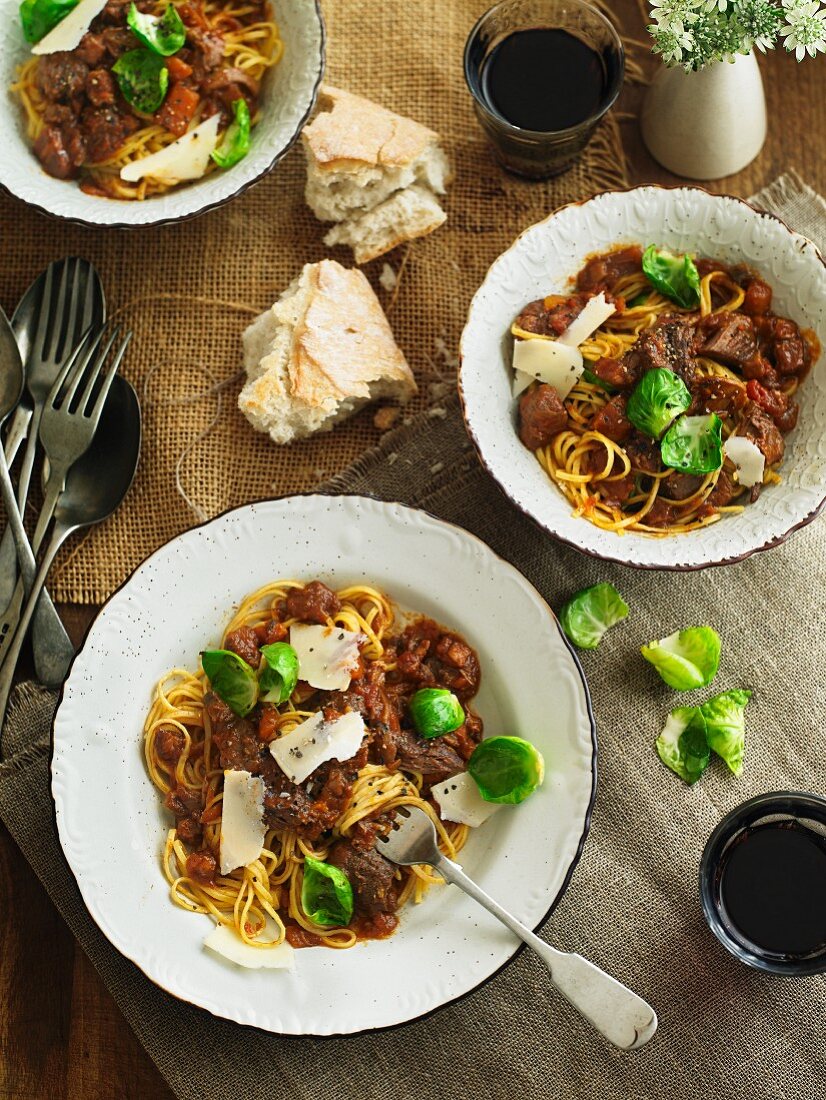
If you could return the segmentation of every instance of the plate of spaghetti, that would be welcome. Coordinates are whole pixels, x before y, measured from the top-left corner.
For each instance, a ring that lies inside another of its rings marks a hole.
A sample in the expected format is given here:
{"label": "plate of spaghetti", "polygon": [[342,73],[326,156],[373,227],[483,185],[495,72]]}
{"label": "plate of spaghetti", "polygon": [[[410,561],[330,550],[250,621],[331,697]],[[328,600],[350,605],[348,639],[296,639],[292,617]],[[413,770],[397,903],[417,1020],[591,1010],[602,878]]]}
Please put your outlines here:
{"label": "plate of spaghetti", "polygon": [[[397,868],[376,851],[376,840],[405,806],[419,806],[434,820],[441,845],[532,928],[541,923],[562,895],[584,844],[594,795],[595,737],[587,690],[578,664],[550,609],[525,579],[472,535],[416,510],[363,498],[309,496],[247,505],[180,536],[147,560],[103,608],[73,666],[55,717],[51,779],[60,839],[89,911],[113,944],[164,989],[219,1016],[284,1034],[341,1034],[394,1025],[419,1017],[468,993],[508,962],[518,948],[506,931],[424,868]],[[509,766],[498,774],[489,761],[506,749]]]}
{"label": "plate of spaghetti", "polygon": [[826,496],[826,459],[819,427],[826,412],[826,388],[820,351],[824,335],[825,264],[813,244],[741,200],[689,188],[646,187],[605,194],[563,209],[529,230],[492,266],[472,305],[463,338],[460,387],[467,426],[484,463],[515,502],[552,534],[595,556],[650,568],[694,568],[733,561],[774,545],[818,514]]}
{"label": "plate of spaghetti", "polygon": [[0,169],[0,185],[46,212],[90,224],[147,225],[182,219],[223,203],[268,172],[292,145],[312,108],[323,67],[324,29],[316,5],[282,0],[27,0],[21,5],[2,5],[0,78],[10,91],[0,127],[7,148],[14,151]]}

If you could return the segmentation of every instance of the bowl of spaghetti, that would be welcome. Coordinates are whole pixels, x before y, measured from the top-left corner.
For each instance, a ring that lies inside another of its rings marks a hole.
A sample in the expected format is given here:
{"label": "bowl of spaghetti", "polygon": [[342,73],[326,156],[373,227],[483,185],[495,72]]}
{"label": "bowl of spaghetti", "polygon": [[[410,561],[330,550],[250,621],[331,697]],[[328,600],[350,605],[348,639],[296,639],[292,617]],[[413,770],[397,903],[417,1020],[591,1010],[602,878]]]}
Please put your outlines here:
{"label": "bowl of spaghetti", "polygon": [[826,375],[819,349],[826,338],[826,267],[814,244],[742,200],[690,188],[643,187],[604,194],[563,208],[528,230],[493,264],[473,301],[462,339],[460,390],[467,427],[484,464],[514,502],[552,535],[596,557],[646,568],[689,569],[735,561],[779,543],[818,514],[826,498],[826,455],[822,428],[826,414]]}
{"label": "bowl of spaghetti", "polygon": [[128,227],[179,221],[221,205],[266,175],[293,145],[313,107],[324,64],[324,29],[318,5],[294,0],[136,0],[80,0],[76,5],[30,0],[26,5],[0,4],[4,17],[0,34],[0,79],[9,91],[0,120],[0,130],[6,154],[0,167],[0,186],[47,214],[86,224]]}

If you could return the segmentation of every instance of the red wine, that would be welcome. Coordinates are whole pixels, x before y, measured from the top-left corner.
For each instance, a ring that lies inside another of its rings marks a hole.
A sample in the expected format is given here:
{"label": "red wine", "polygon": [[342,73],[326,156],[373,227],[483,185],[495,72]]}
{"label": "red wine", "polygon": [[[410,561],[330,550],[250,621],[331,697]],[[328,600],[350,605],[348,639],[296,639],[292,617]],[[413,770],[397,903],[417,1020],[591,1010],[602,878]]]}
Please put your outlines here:
{"label": "red wine", "polygon": [[826,948],[826,838],[795,820],[764,824],[744,832],[731,847],[723,865],[720,884],[722,904],[732,924],[747,941],[768,952],[791,956],[805,956]]}
{"label": "red wine", "polygon": [[576,126],[599,112],[609,88],[613,87],[617,59],[613,50],[601,54],[566,30],[538,28],[513,32],[496,45],[484,60],[480,73],[481,90],[491,109],[513,125],[524,129],[546,133],[559,131]]}

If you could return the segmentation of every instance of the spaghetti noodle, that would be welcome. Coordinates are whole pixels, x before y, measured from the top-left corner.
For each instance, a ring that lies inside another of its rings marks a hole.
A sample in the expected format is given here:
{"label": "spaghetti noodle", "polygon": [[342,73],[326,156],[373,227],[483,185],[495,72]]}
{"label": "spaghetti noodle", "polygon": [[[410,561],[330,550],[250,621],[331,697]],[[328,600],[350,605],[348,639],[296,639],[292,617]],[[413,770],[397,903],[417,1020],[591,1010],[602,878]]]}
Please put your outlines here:
{"label": "spaghetti noodle", "polygon": [[[310,620],[361,634],[360,662],[348,692],[318,692],[301,681],[283,705],[259,704],[247,719],[239,719],[210,694],[203,670],[172,669],[157,685],[144,729],[144,751],[150,777],[178,819],[166,838],[162,862],[173,902],[187,910],[206,914],[234,931],[246,944],[265,949],[287,941],[295,946],[351,947],[358,939],[386,936],[397,924],[394,911],[410,900],[420,902],[431,884],[442,881],[427,868],[390,866],[371,848],[377,835],[390,828],[396,810],[413,805],[428,814],[436,828],[441,849],[451,857],[465,845],[467,826],[442,822],[428,799],[430,784],[460,770],[482,734],[482,723],[467,705],[478,687],[478,663],[472,650],[456,635],[423,618],[414,619],[399,633],[391,633],[395,614],[386,596],[369,586],[356,585],[334,593],[321,584],[283,580],[262,587],[245,599],[224,633],[223,645],[255,660],[256,646],[286,635],[292,623]],[[269,741],[288,733],[322,707],[326,715],[360,707],[368,730],[359,753],[351,761],[322,764],[300,788],[280,773],[267,749]],[[302,882],[305,857],[327,861],[334,849],[357,862],[358,881],[369,875],[377,859],[391,882],[385,904],[371,910],[371,896],[356,894],[356,916],[348,927],[329,928],[316,924],[302,908]],[[263,776],[268,794],[265,805],[266,836],[258,859],[227,875],[218,873],[224,768],[242,766]],[[428,742],[404,728],[407,698],[426,680],[434,678],[460,695],[467,719],[459,730]],[[247,758],[239,759],[237,745],[247,737]],[[444,661],[435,654],[445,651],[444,638],[450,650]]]}

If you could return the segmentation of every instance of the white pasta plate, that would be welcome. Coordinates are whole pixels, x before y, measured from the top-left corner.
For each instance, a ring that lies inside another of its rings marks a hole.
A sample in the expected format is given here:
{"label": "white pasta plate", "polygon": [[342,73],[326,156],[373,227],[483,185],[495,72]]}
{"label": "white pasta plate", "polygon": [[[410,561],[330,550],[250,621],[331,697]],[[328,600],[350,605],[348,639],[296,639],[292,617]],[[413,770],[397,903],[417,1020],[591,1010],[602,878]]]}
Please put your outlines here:
{"label": "white pasta plate", "polygon": [[[239,194],[270,172],[296,141],[313,108],[324,68],[325,36],[323,20],[317,0],[269,0],[284,46],[283,58],[265,75],[261,92],[261,118],[252,131],[250,152],[232,168],[213,172],[201,179],[141,201],[125,201],[84,194],[75,181],[54,179],[44,172],[32,151],[22,108],[9,90],[3,95],[0,113],[0,187],[47,214],[87,225],[126,227],[156,225],[184,220],[219,206]],[[0,87],[7,90],[14,81],[19,65],[31,55],[21,29],[17,0],[0,0]]]}
{"label": "white pasta plate", "polygon": [[112,944],[163,989],[216,1015],[277,1033],[322,1035],[352,1033],[406,1023],[469,993],[502,968],[517,953],[517,939],[455,887],[433,886],[421,903],[401,909],[399,929],[388,939],[366,941],[344,951],[320,947],[297,950],[293,971],[242,969],[203,948],[213,922],[173,905],[161,867],[162,844],[172,820],[149,778],[142,753],[142,728],[155,682],[171,667],[193,667],[202,648],[216,643],[242,597],[277,577],[320,578],[335,588],[360,581],[383,589],[402,609],[420,611],[457,630],[479,651],[483,682],[476,703],[488,734],[518,733],[534,742],[544,754],[547,775],[543,786],[521,805],[504,808],[472,833],[459,858],[467,871],[532,929],[543,923],[565,890],[586,839],[595,787],[597,741],[583,674],[549,607],[527,580],[474,536],[418,510],[361,497],[308,495],[256,503],[231,511],[174,539],[148,558],[101,610],[71,668],[53,724],[52,786],[60,841],[89,912]]}
{"label": "white pasta plate", "polygon": [[797,426],[786,438],[786,452],[780,469],[781,483],[766,487],[756,502],[701,529],[662,538],[603,530],[573,513],[570,505],[516,435],[516,404],[511,393],[511,323],[526,304],[547,294],[565,292],[588,257],[624,244],[651,244],[755,267],[774,289],[773,311],[814,330],[826,348],[826,266],[815,245],[774,216],[758,210],[739,198],[710,194],[700,188],[646,186],[604,193],[564,207],[529,228],[494,262],[473,299],[461,342],[460,391],[467,428],[483,463],[515,505],[556,538],[590,555],[641,568],[686,570],[731,563],[776,545],[817,516],[826,502],[826,358],[823,354],[799,390],[800,415]]}

